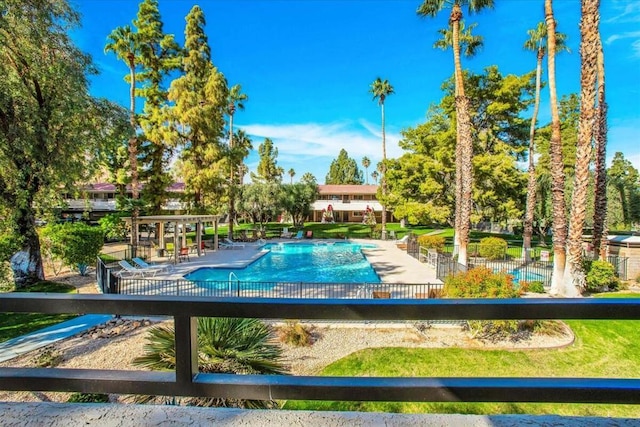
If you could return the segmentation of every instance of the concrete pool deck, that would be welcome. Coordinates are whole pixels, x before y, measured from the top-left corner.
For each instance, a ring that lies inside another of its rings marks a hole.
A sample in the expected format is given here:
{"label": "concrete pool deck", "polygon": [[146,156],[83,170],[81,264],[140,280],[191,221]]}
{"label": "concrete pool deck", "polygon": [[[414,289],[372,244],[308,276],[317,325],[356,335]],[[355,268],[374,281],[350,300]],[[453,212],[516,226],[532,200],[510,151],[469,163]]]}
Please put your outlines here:
{"label": "concrete pool deck", "polygon": [[[375,248],[363,248],[363,252],[383,283],[409,283],[413,284],[442,283],[436,276],[435,270],[426,264],[419,261],[397,247],[394,241],[375,241],[363,239],[350,239],[351,242],[367,245],[375,245]],[[158,274],[150,279],[174,280],[181,279],[190,272],[202,267],[235,268],[243,268],[267,253],[260,244],[252,243],[245,243],[244,246],[232,249],[206,250],[206,254],[199,256],[195,253],[189,255],[190,261],[181,262],[174,265],[174,271],[168,274]],[[314,239],[301,241],[288,239],[271,239],[266,243],[309,243],[313,242],[318,243],[335,242],[335,240],[324,240]],[[158,263],[167,263],[166,258],[159,258],[155,257],[151,260]]]}

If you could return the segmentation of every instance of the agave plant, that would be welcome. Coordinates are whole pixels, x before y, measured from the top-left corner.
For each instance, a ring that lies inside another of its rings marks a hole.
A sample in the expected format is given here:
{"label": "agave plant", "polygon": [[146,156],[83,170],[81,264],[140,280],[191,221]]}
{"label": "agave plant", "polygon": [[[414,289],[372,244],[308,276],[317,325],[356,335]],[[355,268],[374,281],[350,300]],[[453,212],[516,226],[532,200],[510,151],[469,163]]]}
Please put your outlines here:
{"label": "agave plant", "polygon": [[[286,370],[281,362],[281,349],[276,343],[269,327],[257,319],[241,318],[198,318],[198,349],[199,371],[207,373],[246,374],[287,374]],[[175,331],[173,326],[161,326],[152,328],[149,332],[148,343],[144,346],[145,354],[135,359],[133,365],[154,370],[174,370],[176,362],[175,353]],[[161,396],[137,396],[133,399],[138,403],[186,404],[195,406],[255,408],[273,408],[277,404],[272,401],[263,401],[216,398],[181,398]]]}

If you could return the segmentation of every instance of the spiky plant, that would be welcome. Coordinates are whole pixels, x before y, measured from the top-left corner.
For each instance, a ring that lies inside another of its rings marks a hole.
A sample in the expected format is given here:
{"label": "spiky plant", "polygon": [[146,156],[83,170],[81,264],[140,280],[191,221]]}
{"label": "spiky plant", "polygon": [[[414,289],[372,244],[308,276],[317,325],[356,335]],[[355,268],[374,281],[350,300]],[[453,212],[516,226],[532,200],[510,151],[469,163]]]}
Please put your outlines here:
{"label": "spiky plant", "polygon": [[[257,319],[241,318],[198,318],[198,349],[199,371],[206,373],[244,374],[287,374],[281,362],[281,349],[275,342],[270,328]],[[167,371],[175,369],[175,331],[173,326],[161,326],[152,328],[149,332],[148,343],[144,346],[145,354],[135,359],[132,364],[144,368]],[[272,408],[277,404],[272,401],[264,401],[217,398],[180,398],[161,396],[138,396],[133,399],[139,403],[164,403],[183,404],[195,406],[255,408]]]}

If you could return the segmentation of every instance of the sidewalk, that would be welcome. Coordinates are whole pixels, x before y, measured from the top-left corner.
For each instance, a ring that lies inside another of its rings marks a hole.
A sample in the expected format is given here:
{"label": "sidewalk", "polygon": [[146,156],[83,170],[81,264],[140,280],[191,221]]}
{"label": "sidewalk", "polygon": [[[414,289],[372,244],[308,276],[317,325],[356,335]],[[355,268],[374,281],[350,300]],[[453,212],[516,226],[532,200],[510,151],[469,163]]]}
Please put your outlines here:
{"label": "sidewalk", "polygon": [[95,314],[87,314],[69,320],[25,335],[14,338],[4,342],[0,343],[0,363],[5,361],[69,337],[99,324],[104,323],[113,318],[113,315]]}

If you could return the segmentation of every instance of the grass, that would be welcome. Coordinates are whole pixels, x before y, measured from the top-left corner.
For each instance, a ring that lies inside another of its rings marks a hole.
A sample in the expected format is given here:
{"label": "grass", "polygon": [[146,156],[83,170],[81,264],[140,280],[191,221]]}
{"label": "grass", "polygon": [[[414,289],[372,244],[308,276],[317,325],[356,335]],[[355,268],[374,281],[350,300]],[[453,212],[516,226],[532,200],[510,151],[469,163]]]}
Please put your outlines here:
{"label": "grass", "polygon": [[[640,378],[640,341],[638,337],[640,321],[596,320],[566,321],[577,337],[573,345],[560,349],[506,351],[502,350],[474,350],[454,348],[437,349],[383,348],[362,350],[331,364],[321,371],[320,376],[372,376],[383,377],[404,376],[427,377],[478,377],[489,376],[512,377],[591,377]],[[287,401],[284,409],[315,410],[375,411],[411,413],[513,414],[554,414],[579,416],[640,417],[640,405],[597,404],[501,403],[438,403]],[[637,298],[639,294],[606,294],[607,297]]]}
{"label": "grass", "polygon": [[[8,340],[61,322],[76,317],[76,314],[55,314],[33,313],[0,313],[0,343]],[[43,281],[19,292],[38,292],[61,293],[71,293],[76,291],[76,288],[70,285],[47,281]]]}

